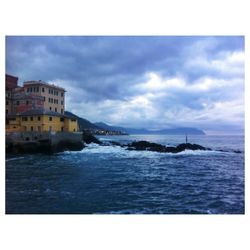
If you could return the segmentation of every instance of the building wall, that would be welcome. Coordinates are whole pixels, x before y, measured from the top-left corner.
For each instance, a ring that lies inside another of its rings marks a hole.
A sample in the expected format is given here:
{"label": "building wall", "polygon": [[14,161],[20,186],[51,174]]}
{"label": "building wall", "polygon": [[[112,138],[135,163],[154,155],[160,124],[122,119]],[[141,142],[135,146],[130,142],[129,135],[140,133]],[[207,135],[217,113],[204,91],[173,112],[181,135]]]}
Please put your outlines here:
{"label": "building wall", "polygon": [[13,113],[12,112],[12,99],[7,97],[6,100],[6,104],[5,108],[6,112],[6,115],[9,114]]}
{"label": "building wall", "polygon": [[44,106],[45,110],[57,112],[61,114],[64,114],[65,108],[65,90],[59,87],[53,86],[55,85],[44,84],[38,81],[34,81],[32,82],[25,82],[24,84],[24,88],[25,92],[34,95],[38,95],[43,97],[44,99]]}
{"label": "building wall", "polygon": [[69,131],[74,132],[79,131],[78,123],[76,119],[72,119],[69,118],[65,119],[65,127],[66,131]]}
{"label": "building wall", "polygon": [[35,115],[33,116],[25,116],[8,119],[6,126],[6,131],[8,132],[21,131],[37,131],[42,132],[47,131],[58,132],[62,131],[69,132],[77,132],[78,130],[78,124],[76,120],[75,119],[63,118],[58,116],[40,115]]}
{"label": "building wall", "polygon": [[32,109],[36,109],[43,108],[44,104],[44,102],[40,99],[42,98],[32,98],[29,96],[25,97],[27,98],[23,98],[21,99],[15,98],[13,102],[12,103],[12,109],[14,113],[19,113],[27,111]]}
{"label": "building wall", "polygon": [[8,89],[12,89],[17,87],[18,77],[13,76],[9,75],[6,74],[5,76],[6,88]]}
{"label": "building wall", "polygon": [[23,131],[23,130],[22,126],[21,128],[20,117],[16,117],[14,118],[8,119],[6,123],[6,132],[14,132]]}
{"label": "building wall", "polygon": [[5,82],[6,98],[6,104],[5,109],[6,114],[10,114],[13,113],[12,106],[12,102],[13,92],[18,86],[17,87],[18,78],[10,75],[5,74]]}

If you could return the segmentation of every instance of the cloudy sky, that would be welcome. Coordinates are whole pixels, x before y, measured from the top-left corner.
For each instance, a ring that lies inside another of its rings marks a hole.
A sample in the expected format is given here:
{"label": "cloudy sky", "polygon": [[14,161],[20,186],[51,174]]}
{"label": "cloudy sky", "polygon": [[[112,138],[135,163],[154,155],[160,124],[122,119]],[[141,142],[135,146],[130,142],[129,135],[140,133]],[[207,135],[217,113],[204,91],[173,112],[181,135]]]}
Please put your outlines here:
{"label": "cloudy sky", "polygon": [[6,73],[18,76],[20,85],[27,80],[43,80],[63,87],[67,90],[66,97],[66,109],[93,122],[101,121],[114,125],[140,128],[159,129],[177,126],[187,126],[199,128],[210,134],[218,134],[243,133],[244,127],[244,38],[239,36],[197,37],[173,37],[169,36],[139,37],[59,37],[34,37],[30,36],[15,37],[6,37]]}

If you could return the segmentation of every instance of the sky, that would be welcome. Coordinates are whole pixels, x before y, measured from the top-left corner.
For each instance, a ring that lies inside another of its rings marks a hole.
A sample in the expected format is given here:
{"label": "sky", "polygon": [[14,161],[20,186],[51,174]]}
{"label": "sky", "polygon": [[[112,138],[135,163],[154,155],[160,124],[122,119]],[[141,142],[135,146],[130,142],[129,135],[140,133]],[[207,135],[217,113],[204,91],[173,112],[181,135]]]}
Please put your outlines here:
{"label": "sky", "polygon": [[203,130],[208,134],[244,134],[244,126],[244,37],[239,36],[85,36],[6,36],[6,73],[19,77],[19,85],[28,80],[41,80],[66,88],[66,109],[92,122],[104,122],[111,125],[139,128],[158,129],[177,127],[195,127]]}

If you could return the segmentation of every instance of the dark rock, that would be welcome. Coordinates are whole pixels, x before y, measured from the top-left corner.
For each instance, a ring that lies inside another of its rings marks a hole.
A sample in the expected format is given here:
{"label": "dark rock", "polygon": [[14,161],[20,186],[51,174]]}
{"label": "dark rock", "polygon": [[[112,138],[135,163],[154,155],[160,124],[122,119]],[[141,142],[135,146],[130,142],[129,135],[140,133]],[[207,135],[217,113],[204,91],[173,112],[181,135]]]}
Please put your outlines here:
{"label": "dark rock", "polygon": [[175,148],[180,152],[186,150],[206,150],[206,148],[202,146],[197,144],[183,143],[184,144],[180,144]]}
{"label": "dark rock", "polygon": [[181,152],[185,150],[211,150],[211,149],[203,147],[203,146],[196,144],[184,143],[179,145],[175,147],[167,147],[163,145],[155,143],[151,143],[146,141],[139,141],[135,142],[131,142],[133,143],[126,145],[129,147],[126,149],[131,150],[145,150],[159,152],[173,153],[177,153]]}
{"label": "dark rock", "polygon": [[166,148],[166,147],[160,144],[147,142],[148,141],[139,141],[137,142],[133,142],[130,144],[128,144],[128,150],[144,150],[160,152],[165,152]]}
{"label": "dark rock", "polygon": [[237,153],[241,153],[243,152],[239,150],[235,150],[232,152]]}
{"label": "dark rock", "polygon": [[83,142],[81,141],[73,141],[63,140],[61,141],[56,144],[52,146],[52,149],[51,147],[53,153],[67,151],[79,151],[83,149],[85,147]]}
{"label": "dark rock", "polygon": [[103,143],[100,141],[94,136],[90,133],[88,132],[83,132],[82,138],[83,140],[86,144],[95,143],[100,145],[101,144]]}

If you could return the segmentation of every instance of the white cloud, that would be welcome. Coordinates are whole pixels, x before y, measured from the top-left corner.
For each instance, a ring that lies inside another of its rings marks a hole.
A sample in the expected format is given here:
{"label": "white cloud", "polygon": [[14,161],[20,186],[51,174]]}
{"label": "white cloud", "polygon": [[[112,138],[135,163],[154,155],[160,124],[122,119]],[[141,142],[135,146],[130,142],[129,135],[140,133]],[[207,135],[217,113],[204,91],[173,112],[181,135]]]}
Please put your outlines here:
{"label": "white cloud", "polygon": [[210,58],[207,56],[203,56],[199,55],[189,59],[186,63],[185,66],[186,70],[202,70],[206,75],[206,72],[211,74],[213,72],[220,73],[221,75],[228,76],[226,75],[237,77],[235,76],[239,76],[243,77],[244,75],[244,64],[245,56],[243,51],[236,51],[232,52],[221,53],[221,55],[217,58]]}
{"label": "white cloud", "polygon": [[180,78],[174,78],[164,79],[160,77],[160,76],[153,72],[151,72],[146,74],[148,78],[149,78],[147,82],[138,84],[135,87],[135,89],[141,90],[147,92],[155,92],[164,91],[168,89],[178,88],[177,89],[185,88],[186,84],[184,80]]}

